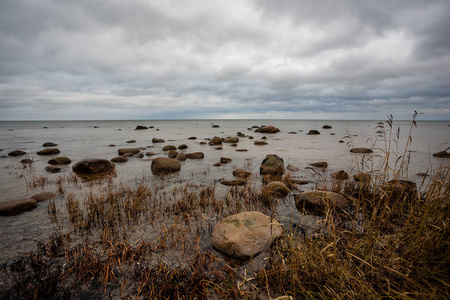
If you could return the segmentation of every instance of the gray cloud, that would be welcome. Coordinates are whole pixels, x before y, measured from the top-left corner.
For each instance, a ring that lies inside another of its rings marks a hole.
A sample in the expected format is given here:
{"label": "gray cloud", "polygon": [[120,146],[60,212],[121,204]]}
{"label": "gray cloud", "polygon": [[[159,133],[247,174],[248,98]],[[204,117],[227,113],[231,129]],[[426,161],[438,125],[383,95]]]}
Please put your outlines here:
{"label": "gray cloud", "polygon": [[359,1],[287,1],[241,1],[234,3],[226,1],[185,1],[175,4],[168,1],[66,1],[44,0],[40,1],[0,1],[0,120],[15,119],[214,118],[286,118],[383,118],[389,113],[408,118],[414,109],[425,113],[424,119],[447,119],[450,114],[450,29],[450,4],[447,0]]}

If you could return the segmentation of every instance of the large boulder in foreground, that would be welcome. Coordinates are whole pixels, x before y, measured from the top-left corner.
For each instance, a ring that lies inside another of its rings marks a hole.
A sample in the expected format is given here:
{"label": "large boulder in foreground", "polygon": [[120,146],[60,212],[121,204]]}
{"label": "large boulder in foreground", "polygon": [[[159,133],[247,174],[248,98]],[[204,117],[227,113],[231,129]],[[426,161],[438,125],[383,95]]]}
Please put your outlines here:
{"label": "large boulder in foreground", "polygon": [[264,133],[276,133],[280,132],[280,130],[274,126],[270,125],[269,126],[265,126],[261,128],[259,132]]}
{"label": "large boulder in foreground", "polygon": [[99,173],[108,172],[114,169],[115,165],[111,162],[109,160],[98,158],[92,158],[88,159],[84,159],[79,161],[75,164],[72,167],[73,171],[77,173],[84,174],[92,174]]}
{"label": "large boulder in foreground", "polygon": [[165,174],[177,172],[181,170],[181,165],[179,161],[166,157],[157,157],[159,158],[155,158],[152,162],[151,167],[152,172],[161,174]]}
{"label": "large boulder in foreground", "polygon": [[25,199],[21,199],[13,200],[2,202],[0,202],[0,215],[4,216],[15,215],[23,212],[29,210],[31,210],[37,207],[37,201],[33,199],[29,199],[27,198]]}
{"label": "large boulder in foreground", "polygon": [[317,190],[312,190],[295,195],[295,204],[297,209],[300,210],[305,209],[316,214],[324,214],[328,207],[333,208],[346,208],[349,204],[346,198],[340,194],[333,192]]}
{"label": "large boulder in foreground", "polygon": [[273,154],[270,154],[265,157],[260,167],[260,174],[263,175],[267,175],[282,176],[285,172],[284,163],[283,159],[278,156]]}
{"label": "large boulder in foreground", "polygon": [[223,219],[215,226],[211,238],[211,243],[213,247],[229,256],[239,259],[248,259],[257,255],[269,247],[273,240],[281,236],[282,232],[282,225],[276,220],[259,212],[253,211],[248,212],[242,212]]}

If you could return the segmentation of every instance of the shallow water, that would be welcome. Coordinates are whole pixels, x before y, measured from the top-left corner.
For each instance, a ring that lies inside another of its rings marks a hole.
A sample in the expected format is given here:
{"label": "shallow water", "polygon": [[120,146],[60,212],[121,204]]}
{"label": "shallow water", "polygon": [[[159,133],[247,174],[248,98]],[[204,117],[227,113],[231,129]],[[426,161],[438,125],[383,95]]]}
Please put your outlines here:
{"label": "shallow water", "polygon": [[[57,185],[49,183],[42,187],[32,188],[26,185],[42,175],[50,182],[62,177],[66,178],[72,174],[71,165],[83,158],[96,157],[110,159],[118,155],[117,148],[148,147],[144,152],[152,151],[158,154],[152,157],[132,158],[126,163],[116,163],[117,176],[112,183],[130,186],[153,181],[168,189],[181,183],[190,182],[216,185],[216,193],[223,194],[229,189],[217,183],[221,178],[232,179],[232,170],[239,168],[258,174],[261,162],[267,154],[276,154],[284,159],[285,165],[291,164],[301,170],[292,173],[296,177],[309,179],[311,183],[302,187],[303,191],[313,189],[320,176],[307,167],[310,163],[327,160],[329,168],[322,176],[329,179],[329,174],[342,169],[354,173],[363,168],[366,172],[372,169],[370,161],[362,167],[361,162],[369,157],[374,157],[376,171],[379,157],[383,156],[384,143],[381,139],[375,143],[377,121],[244,120],[164,120],[160,121],[50,121],[28,122],[0,122],[1,151],[0,166],[0,201],[29,197],[43,190],[58,193]],[[1,262],[28,251],[34,246],[35,240],[44,239],[54,229],[48,217],[47,210],[48,202],[41,202],[37,209],[12,217],[0,217],[0,232],[3,242],[0,246]],[[442,163],[449,163],[444,159],[432,157],[432,153],[444,150],[449,146],[450,136],[448,122],[419,122],[417,128],[413,128],[409,170],[407,177],[419,183],[423,179],[414,174],[438,168]],[[176,145],[187,144],[188,148],[182,152],[204,152],[206,158],[199,160],[188,160],[182,163],[181,172],[162,179],[153,175],[150,169],[152,158],[167,155],[161,148],[169,144]],[[48,173],[44,169],[51,157],[37,155],[45,142],[55,142],[61,153],[57,156],[68,156],[73,163],[62,167],[62,172],[54,174]],[[224,143],[222,151],[207,145],[200,145],[206,138],[235,136],[238,131],[255,139],[241,138],[236,148]],[[402,156],[411,122],[395,122],[393,136],[400,130],[398,153]],[[74,185],[66,184],[64,194],[73,193],[82,195],[92,189],[102,189],[102,186]],[[276,134],[261,134],[248,129],[255,125],[274,125],[282,131]],[[25,156],[9,158],[8,153],[14,150],[23,150],[34,162],[31,167],[24,167],[20,162]],[[367,156],[349,153],[349,147],[373,147],[375,154]],[[289,221],[293,205],[291,200],[290,207],[280,210],[282,220]],[[217,167],[213,166],[222,157],[229,157],[233,162]],[[254,141],[267,136],[268,146],[254,146]],[[147,130],[134,130],[137,125],[155,126]],[[166,143],[152,144],[152,138],[164,138]],[[306,135],[310,129],[320,130],[321,135]],[[254,185],[261,186],[261,177],[253,176]],[[60,194],[56,199],[61,207],[65,196]],[[321,129],[324,124],[332,125],[332,129]],[[396,149],[397,143],[392,142],[391,151]],[[236,149],[247,149],[247,152],[237,152]],[[338,142],[348,135],[352,137],[344,139],[344,143]],[[220,128],[212,128],[212,124],[218,124]],[[129,145],[128,140],[137,140]],[[197,140],[189,140],[194,135]]]}

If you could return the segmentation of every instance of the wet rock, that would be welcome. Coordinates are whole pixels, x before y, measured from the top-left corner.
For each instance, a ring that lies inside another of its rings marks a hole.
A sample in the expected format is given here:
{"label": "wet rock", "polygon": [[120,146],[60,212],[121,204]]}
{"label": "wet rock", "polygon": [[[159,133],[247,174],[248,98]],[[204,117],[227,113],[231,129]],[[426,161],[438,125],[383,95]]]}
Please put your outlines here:
{"label": "wet rock", "polygon": [[339,139],[339,143],[344,143],[346,141],[340,140]]}
{"label": "wet rock", "polygon": [[168,157],[174,159],[177,157],[178,153],[178,151],[176,150],[170,150],[168,154]]}
{"label": "wet rock", "polygon": [[180,161],[184,161],[187,160],[186,154],[182,153],[178,153],[176,157],[176,160]]}
{"label": "wet rock", "polygon": [[148,152],[147,151],[146,156],[153,156],[157,154],[154,152],[150,152],[152,151]]}
{"label": "wet rock", "polygon": [[229,146],[236,147],[239,145],[237,143],[233,143]]}
{"label": "wet rock", "polygon": [[225,179],[219,181],[219,183],[226,186],[241,186],[246,184],[247,182],[247,181],[243,179],[240,179],[224,180]]}
{"label": "wet rock", "polygon": [[127,162],[129,159],[127,157],[123,156],[118,156],[113,158],[112,157],[111,162],[122,163]]}
{"label": "wet rock", "polygon": [[185,144],[182,144],[178,146],[179,151],[180,150],[186,149],[189,147]]}
{"label": "wet rock", "polygon": [[0,215],[5,216],[17,215],[25,211],[31,210],[36,208],[38,203],[35,199],[30,199],[26,198],[28,199],[19,199],[2,202],[0,202]]}
{"label": "wet rock", "polygon": [[45,169],[48,172],[53,173],[57,173],[61,171],[61,168],[53,166],[46,166]]}
{"label": "wet rock", "polygon": [[142,153],[138,153],[136,154],[132,157],[139,158],[143,158],[144,156],[144,154]]}
{"label": "wet rock", "polygon": [[60,150],[57,148],[47,148],[49,149],[44,149],[36,153],[39,155],[55,155],[60,153]]}
{"label": "wet rock", "polygon": [[66,157],[55,157],[51,159],[47,162],[51,165],[66,165],[71,163],[72,162],[70,158]]}
{"label": "wet rock", "polygon": [[32,164],[34,161],[31,159],[22,159],[21,162],[23,164]]}
{"label": "wet rock", "polygon": [[289,181],[294,184],[303,185],[309,184],[310,182],[309,180],[305,179],[303,179],[291,178]]}
{"label": "wet rock", "polygon": [[168,145],[164,146],[162,150],[165,151],[176,150],[177,148],[176,146],[172,145]]}
{"label": "wet rock", "polygon": [[249,150],[245,149],[236,149],[237,152],[246,152]]}
{"label": "wet rock", "polygon": [[311,130],[306,134],[309,135],[318,135],[321,133],[317,130]]}
{"label": "wet rock", "polygon": [[255,145],[259,146],[260,145],[268,145],[268,143],[264,141],[255,141],[254,144]]}
{"label": "wet rock", "polygon": [[345,180],[349,179],[349,174],[343,170],[340,170],[336,172],[330,174],[331,177],[337,180]]}
{"label": "wet rock", "polygon": [[55,147],[58,145],[55,143],[51,142],[47,142],[43,144],[42,147]]}
{"label": "wet rock", "polygon": [[353,176],[354,181],[359,182],[370,182],[371,180],[371,175],[367,173],[361,172],[359,172]]}
{"label": "wet rock", "polygon": [[196,152],[192,153],[186,153],[186,157],[190,159],[203,159],[204,157],[204,153],[202,152]]}
{"label": "wet rock", "polygon": [[220,221],[214,228],[211,238],[211,243],[214,248],[232,257],[245,260],[257,255],[266,250],[275,239],[281,236],[282,232],[282,225],[276,220],[259,212],[252,211],[248,212],[242,212],[228,217]]}
{"label": "wet rock", "polygon": [[54,193],[50,192],[41,192],[39,193],[34,195],[29,198],[36,200],[37,202],[41,202],[46,201],[55,197],[56,195]]}
{"label": "wet rock", "polygon": [[134,154],[130,152],[128,153],[126,153],[122,156],[127,157],[132,157],[136,154]]}
{"label": "wet rock", "polygon": [[309,164],[314,167],[319,168],[326,169],[328,167],[328,163],[326,162],[317,162]]}
{"label": "wet rock", "polygon": [[222,164],[226,164],[231,162],[232,160],[231,158],[223,157],[221,157],[220,161]]}
{"label": "wet rock", "polygon": [[370,148],[365,148],[362,147],[358,148],[352,148],[350,151],[350,152],[355,153],[373,153],[373,150],[369,149]]}
{"label": "wet rock", "polygon": [[268,184],[262,188],[261,189],[262,192],[267,195],[278,198],[284,198],[290,194],[290,190],[289,189],[283,182],[279,181],[273,181]]}
{"label": "wet rock", "polygon": [[426,177],[430,175],[429,174],[425,172],[420,172],[415,175],[422,177]]}
{"label": "wet rock", "polygon": [[218,125],[212,125],[212,128],[220,128],[220,126]]}
{"label": "wet rock", "polygon": [[73,171],[77,173],[84,174],[91,174],[107,172],[111,171],[116,167],[113,163],[108,160],[99,158],[91,158],[89,159],[84,159],[79,161],[75,164],[72,167]]}
{"label": "wet rock", "polygon": [[328,125],[324,125],[323,127],[322,125],[322,129],[332,129],[332,126]]}
{"label": "wet rock", "polygon": [[193,137],[189,137],[188,140],[195,140],[198,138],[194,136]]}
{"label": "wet rock", "polygon": [[297,132],[288,132],[288,134],[297,134]]}
{"label": "wet rock", "polygon": [[441,151],[436,153],[435,154],[434,152],[433,157],[446,158],[450,157],[450,153],[449,153],[446,151]]}
{"label": "wet rock", "polygon": [[152,162],[151,167],[152,172],[160,174],[165,174],[177,172],[181,170],[181,166],[180,162],[174,159],[163,157],[157,157],[159,158],[155,158]]}
{"label": "wet rock", "polygon": [[129,153],[133,154],[132,155],[136,154],[140,152],[140,149],[136,148],[120,148],[122,149],[118,149],[118,154],[121,155],[125,155]]}
{"label": "wet rock", "polygon": [[136,140],[129,140],[125,143],[136,143]]}
{"label": "wet rock", "polygon": [[201,145],[205,145],[207,143],[203,141],[199,143]]}
{"label": "wet rock", "polygon": [[216,147],[215,150],[223,150],[223,147],[219,146],[220,147]]}
{"label": "wet rock", "polygon": [[286,168],[290,171],[297,172],[295,171],[299,171],[299,168],[289,164]]}
{"label": "wet rock", "polygon": [[163,139],[157,138],[153,138],[152,141],[152,143],[163,143],[166,141]]}
{"label": "wet rock", "polygon": [[134,129],[137,130],[144,130],[148,129],[148,127],[140,125],[136,125],[138,126]]}
{"label": "wet rock", "polygon": [[109,147],[115,147],[117,145],[113,144],[110,144]]}
{"label": "wet rock", "polygon": [[215,137],[209,141],[209,145],[221,145],[224,139],[219,137]]}
{"label": "wet rock", "polygon": [[266,140],[267,138],[268,137],[264,136],[260,139]]}
{"label": "wet rock", "polygon": [[251,177],[252,173],[248,171],[241,169],[235,169],[237,170],[233,170],[233,176],[240,178],[246,179]]}
{"label": "wet rock", "polygon": [[215,163],[212,165],[217,167],[223,165],[219,162]]}
{"label": "wet rock", "polygon": [[294,196],[296,208],[299,210],[306,209],[306,210],[320,215],[325,213],[328,207],[341,209],[346,208],[349,204],[345,197],[340,194],[332,192],[326,191],[316,190],[301,193]]}
{"label": "wet rock", "polygon": [[224,138],[223,143],[237,143],[239,142],[239,138],[235,137],[229,137],[225,139]]}
{"label": "wet rock", "polygon": [[270,154],[265,157],[260,167],[260,174],[263,175],[267,175],[282,176],[285,172],[284,163],[283,159],[278,156],[273,154]]}
{"label": "wet rock", "polygon": [[259,132],[264,133],[277,133],[281,131],[277,128],[271,125],[263,127],[262,127]]}

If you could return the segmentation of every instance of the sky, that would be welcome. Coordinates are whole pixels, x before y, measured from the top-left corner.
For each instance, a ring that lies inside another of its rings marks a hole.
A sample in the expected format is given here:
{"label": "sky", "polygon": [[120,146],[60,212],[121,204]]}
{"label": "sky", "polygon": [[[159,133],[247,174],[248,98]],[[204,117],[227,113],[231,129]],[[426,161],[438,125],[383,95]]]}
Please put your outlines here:
{"label": "sky", "polygon": [[415,110],[420,113],[420,120],[450,120],[450,0],[376,0],[275,0],[202,1],[140,0],[0,0],[0,120],[96,120],[129,119],[327,119],[384,120],[390,113],[397,119],[410,120]]}

